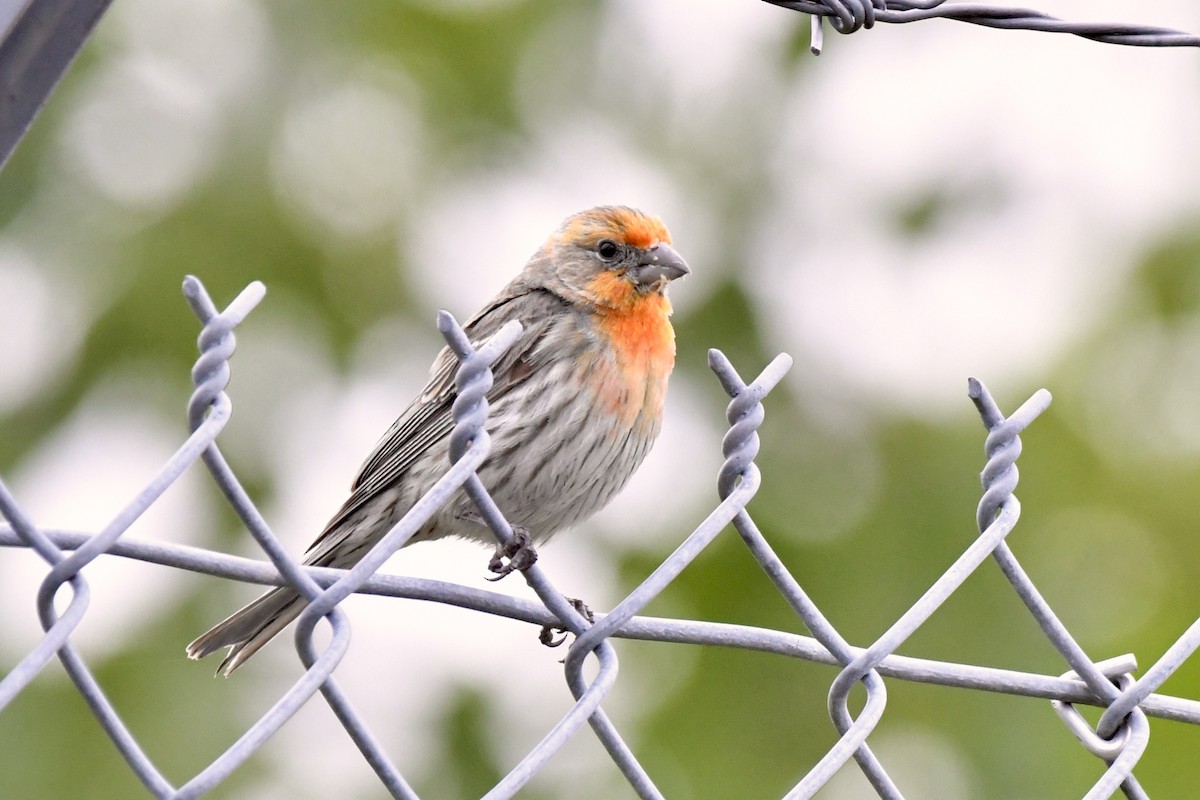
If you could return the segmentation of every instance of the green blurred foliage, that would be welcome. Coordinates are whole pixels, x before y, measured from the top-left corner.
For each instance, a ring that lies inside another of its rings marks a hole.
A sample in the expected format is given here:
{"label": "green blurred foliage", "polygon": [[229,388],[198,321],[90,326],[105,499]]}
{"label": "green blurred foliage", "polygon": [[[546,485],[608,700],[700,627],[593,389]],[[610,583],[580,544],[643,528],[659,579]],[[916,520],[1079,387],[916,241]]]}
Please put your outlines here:
{"label": "green blurred foliage", "polygon": [[[133,227],[102,256],[117,265],[80,281],[118,276],[112,298],[91,325],[71,367],[35,399],[0,417],[0,475],[14,471],[106,375],[133,361],[153,363],[171,401],[163,410],[181,420],[197,331],[178,291],[182,275],[198,272],[219,303],[256,278],[312,315],[302,322],[326,342],[339,370],[369,328],[396,313],[425,324],[407,282],[403,246],[387,237],[320,248],[284,215],[267,185],[268,131],[247,124],[214,170],[170,212]],[[958,555],[974,535],[984,432],[965,398],[959,414],[935,423],[907,419],[880,419],[863,436],[878,468],[879,497],[843,536],[827,541],[795,534],[796,522],[819,529],[827,503],[849,501],[840,473],[860,469],[847,442],[823,426],[788,385],[772,395],[763,434],[763,487],[752,508],[765,534],[827,616],[850,641],[863,644],[884,631]],[[600,4],[524,1],[453,14],[424,3],[367,0],[348,4],[293,3],[266,5],[282,71],[303,65],[307,52],[335,47],[400,64],[422,90],[424,123],[434,134],[426,181],[502,162],[507,148],[527,132],[511,90],[522,53],[550,18],[571,14],[587,47]],[[836,740],[824,708],[830,668],[757,653],[619,643],[624,673],[635,672],[647,687],[657,672],[672,673],[670,686],[627,731],[638,755],[669,798],[776,797],[785,792]],[[1025,437],[1020,493],[1026,518],[1011,539],[1018,556],[1033,545],[1029,536],[1082,537],[1088,531],[1047,529],[1031,522],[1081,507],[1117,508],[1170,548],[1165,559],[1175,567],[1152,621],[1115,640],[1084,643],[1097,658],[1135,651],[1145,667],[1195,618],[1197,460],[1157,460],[1139,469],[1105,459],[1070,420],[1086,417],[1085,398],[1067,391]],[[177,613],[144,631],[122,653],[88,662],[133,732],[170,778],[183,781],[236,738],[266,705],[239,681],[211,681],[206,668],[177,663],[180,638],[211,622],[213,581],[194,581]],[[1043,702],[888,681],[889,706],[878,736],[917,728],[938,731],[969,756],[980,798],[1073,797],[1099,775],[1100,765],[1077,746]],[[0,798],[137,797],[140,786],[54,663],[0,717]],[[749,376],[785,346],[764,340],[752,295],[743,285],[738,256],[756,207],[771,200],[756,193],[767,166],[750,159],[721,164],[641,132],[677,169],[682,181],[724,198],[728,240],[713,264],[722,277],[706,300],[677,317],[680,368],[708,388],[709,412],[722,415],[725,401],[703,369],[705,350],[717,345]],[[901,649],[905,654],[1051,673],[1065,668],[997,571],[986,565]],[[647,611],[805,632],[731,531],[727,532]],[[1118,314],[1082,341],[1060,367],[1066,387],[1078,387],[1080,365],[1147,318],[1168,323],[1200,314],[1200,238],[1191,227],[1163,234],[1135,271]],[[428,797],[477,797],[506,772],[487,740],[499,722],[489,696],[467,686],[452,694],[435,733],[438,769],[417,781]],[[13,224],[53,166],[61,127],[85,80],[109,53],[94,41],[75,65],[0,178],[0,229]],[[1196,730],[1157,719],[1138,775],[1153,796],[1182,797],[1194,791]],[[993,203],[994,188],[928,186],[895,215],[895,225],[917,238],[965,203]],[[1053,563],[1037,561],[1029,571],[1071,627],[1075,586],[1059,583]],[[777,68],[782,86],[802,80],[807,65],[805,25],[798,23]],[[666,551],[615,554],[624,586],[636,586]],[[270,767],[255,757],[210,796],[230,798],[270,775]],[[1200,690],[1200,667],[1192,664],[1166,685],[1169,693],[1195,697]],[[995,387],[1002,408],[1012,408],[1037,386]],[[253,475],[249,487],[259,497],[270,493],[272,475]],[[242,536],[226,511],[224,537]],[[1086,560],[1087,547],[1054,551]],[[536,783],[523,797],[549,797]],[[57,220],[67,238],[73,219]]]}

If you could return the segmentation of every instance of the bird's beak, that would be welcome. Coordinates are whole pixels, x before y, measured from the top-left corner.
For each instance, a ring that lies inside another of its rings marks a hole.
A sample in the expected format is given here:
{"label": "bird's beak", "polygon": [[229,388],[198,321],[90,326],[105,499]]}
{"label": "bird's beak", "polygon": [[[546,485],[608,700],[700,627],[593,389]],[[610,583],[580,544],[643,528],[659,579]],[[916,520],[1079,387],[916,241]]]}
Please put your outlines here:
{"label": "bird's beak", "polygon": [[690,269],[684,259],[670,246],[664,243],[658,243],[646,250],[638,262],[638,266],[634,270],[635,283],[641,288],[648,289],[667,283],[690,273]]}

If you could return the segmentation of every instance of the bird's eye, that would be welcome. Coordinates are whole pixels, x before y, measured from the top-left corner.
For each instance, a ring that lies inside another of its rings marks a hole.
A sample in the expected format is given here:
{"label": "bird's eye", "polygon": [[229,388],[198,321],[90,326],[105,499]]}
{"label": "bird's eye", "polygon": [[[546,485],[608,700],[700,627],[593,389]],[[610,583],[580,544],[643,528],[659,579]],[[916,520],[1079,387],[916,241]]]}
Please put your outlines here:
{"label": "bird's eye", "polygon": [[604,260],[611,260],[617,257],[620,252],[620,248],[617,243],[609,239],[604,239],[597,244],[596,251]]}

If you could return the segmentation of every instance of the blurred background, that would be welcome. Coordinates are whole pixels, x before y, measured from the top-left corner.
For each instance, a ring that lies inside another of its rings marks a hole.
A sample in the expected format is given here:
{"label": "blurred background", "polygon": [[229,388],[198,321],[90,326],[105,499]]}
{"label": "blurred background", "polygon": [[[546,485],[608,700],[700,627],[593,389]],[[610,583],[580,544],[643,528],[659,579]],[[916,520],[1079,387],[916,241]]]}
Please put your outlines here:
{"label": "blurred background", "polygon": [[[464,319],[500,288],[566,214],[600,203],[624,203],[662,215],[694,274],[672,287],[679,352],[662,440],[617,503],[542,550],[542,565],[563,592],[606,610],[643,579],[714,506],[726,398],[704,365],[706,348],[721,347],[748,378],[783,350],[797,365],[768,402],[754,518],[808,592],[848,640],[864,645],[884,631],[972,540],[985,433],[965,392],[968,375],[985,380],[1007,412],[1045,385],[1056,401],[1025,435],[1019,492],[1024,514],[1009,543],[1093,659],[1134,652],[1145,670],[1200,613],[1200,510],[1200,60],[1195,50],[1126,49],[1058,35],[987,30],[943,20],[829,36],[820,59],[808,55],[808,18],[752,0],[363,0],[334,4],[248,0],[117,0],[0,178],[0,473],[33,519],[47,528],[100,529],[183,440],[197,325],[179,290],[184,274],[199,275],[221,306],[255,278],[267,283],[268,297],[239,330],[230,389],[235,412],[220,444],[278,534],[299,554],[338,506],[362,458],[423,382],[439,341],[432,320],[441,307]],[[413,601],[351,598],[354,643],[337,676],[422,798],[477,798],[526,753],[572,704],[558,660],[527,625]],[[837,739],[824,709],[832,668],[762,654],[621,641],[621,677],[604,706],[667,797],[780,797]],[[183,657],[186,642],[257,593],[253,587],[107,557],[88,567],[92,608],[73,638],[150,757],[181,784],[232,743],[301,672],[286,636],[227,681]],[[1041,701],[889,681],[887,712],[870,741],[902,790],[911,798],[1080,797],[1102,771]],[[55,662],[0,717],[0,797],[140,797],[144,792]],[[377,798],[384,790],[321,700],[313,701],[211,797],[220,798]],[[1067,668],[989,562],[901,649],[905,654],[1056,674]],[[802,630],[730,530],[649,607],[648,613]],[[199,467],[172,488],[129,536],[257,555]],[[45,566],[27,552],[0,549],[0,670],[15,664],[40,637],[34,597]],[[633,796],[587,729],[521,793],[530,799]],[[1157,719],[1137,774],[1151,796],[1185,797],[1195,789],[1197,729]],[[1187,0],[1038,2],[1037,8],[1076,20],[1144,22],[1200,32],[1200,8]],[[486,550],[445,541],[401,551],[385,570],[484,586]],[[818,796],[837,800],[874,796],[851,763]],[[1163,689],[1191,698],[1200,694],[1200,663],[1193,659]],[[488,587],[531,597],[517,577]]]}

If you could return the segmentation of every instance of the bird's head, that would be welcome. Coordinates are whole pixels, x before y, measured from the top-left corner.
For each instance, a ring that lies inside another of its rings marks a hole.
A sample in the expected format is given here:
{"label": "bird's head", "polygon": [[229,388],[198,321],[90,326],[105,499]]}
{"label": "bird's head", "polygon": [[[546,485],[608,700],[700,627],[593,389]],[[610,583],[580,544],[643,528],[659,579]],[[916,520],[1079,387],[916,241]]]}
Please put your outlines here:
{"label": "bird's head", "polygon": [[574,302],[583,302],[599,308],[628,309],[647,296],[664,296],[669,282],[690,273],[687,263],[671,246],[670,234],[659,218],[624,206],[600,206],[570,216],[547,241],[530,266],[539,281],[547,288]]}

